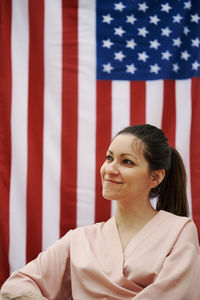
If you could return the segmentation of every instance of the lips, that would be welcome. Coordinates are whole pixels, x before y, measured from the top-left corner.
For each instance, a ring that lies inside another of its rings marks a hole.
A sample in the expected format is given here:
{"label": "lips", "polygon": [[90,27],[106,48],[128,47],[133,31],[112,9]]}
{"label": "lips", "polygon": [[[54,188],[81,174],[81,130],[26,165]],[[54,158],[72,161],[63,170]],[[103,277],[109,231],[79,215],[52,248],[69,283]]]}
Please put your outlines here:
{"label": "lips", "polygon": [[116,181],[109,179],[105,179],[104,178],[105,182],[109,183],[118,184],[122,184],[122,182]]}

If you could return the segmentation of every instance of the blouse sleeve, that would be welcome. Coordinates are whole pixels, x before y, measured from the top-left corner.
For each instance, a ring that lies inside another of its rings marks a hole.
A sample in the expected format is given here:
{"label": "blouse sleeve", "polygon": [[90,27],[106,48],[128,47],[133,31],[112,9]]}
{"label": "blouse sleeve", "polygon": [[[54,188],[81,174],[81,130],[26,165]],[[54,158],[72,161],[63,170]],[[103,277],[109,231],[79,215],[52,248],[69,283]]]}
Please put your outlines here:
{"label": "blouse sleeve", "polygon": [[184,227],[172,250],[167,257],[165,261],[162,269],[154,282],[142,290],[138,295],[134,297],[134,300],[152,300],[156,299],[169,300],[200,300],[200,255],[197,231],[194,224],[191,220]]}
{"label": "blouse sleeve", "polygon": [[30,293],[33,295],[38,295],[38,298],[35,296],[28,298],[31,299],[40,299],[39,297],[42,296],[46,297],[48,299],[62,299],[61,293],[65,293],[66,295],[71,293],[70,288],[71,287],[68,269],[69,259],[69,250],[70,236],[71,232],[69,231],[66,235],[51,246],[45,251],[40,253],[37,258],[29,263],[21,269],[12,273],[11,275],[3,285],[1,291],[1,299],[11,299],[19,297]]}

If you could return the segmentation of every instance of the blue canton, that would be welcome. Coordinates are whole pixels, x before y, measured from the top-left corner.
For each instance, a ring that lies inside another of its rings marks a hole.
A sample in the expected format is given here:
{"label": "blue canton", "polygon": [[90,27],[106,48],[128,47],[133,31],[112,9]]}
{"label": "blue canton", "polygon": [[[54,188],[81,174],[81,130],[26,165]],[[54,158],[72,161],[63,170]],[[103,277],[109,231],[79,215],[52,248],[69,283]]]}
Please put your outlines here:
{"label": "blue canton", "polygon": [[115,1],[109,0],[97,0],[97,22],[96,26],[97,44],[97,79],[106,80],[145,80],[168,79],[186,79],[200,76],[200,0],[189,1],[169,0],[165,1],[149,0],[144,1],[132,0]]}

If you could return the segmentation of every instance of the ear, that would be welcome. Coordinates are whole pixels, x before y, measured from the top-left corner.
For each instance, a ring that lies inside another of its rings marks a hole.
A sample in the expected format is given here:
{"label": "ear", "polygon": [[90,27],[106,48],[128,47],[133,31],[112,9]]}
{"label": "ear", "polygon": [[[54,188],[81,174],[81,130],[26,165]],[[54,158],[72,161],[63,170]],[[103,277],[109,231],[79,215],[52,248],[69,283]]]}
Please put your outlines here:
{"label": "ear", "polygon": [[163,169],[160,170],[152,171],[150,185],[151,188],[155,188],[157,186],[161,183],[165,176],[165,170]]}

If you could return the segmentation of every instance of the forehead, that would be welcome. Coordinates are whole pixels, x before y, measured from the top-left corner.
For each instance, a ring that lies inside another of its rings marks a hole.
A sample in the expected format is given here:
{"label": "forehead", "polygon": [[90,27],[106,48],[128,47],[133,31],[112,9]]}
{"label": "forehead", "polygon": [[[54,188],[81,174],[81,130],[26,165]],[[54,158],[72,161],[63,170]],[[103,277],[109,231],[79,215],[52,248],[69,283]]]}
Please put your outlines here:
{"label": "forehead", "polygon": [[133,153],[139,155],[143,155],[144,151],[144,145],[142,141],[138,138],[130,134],[120,134],[114,138],[110,145],[109,150],[114,151],[116,151],[124,153]]}

